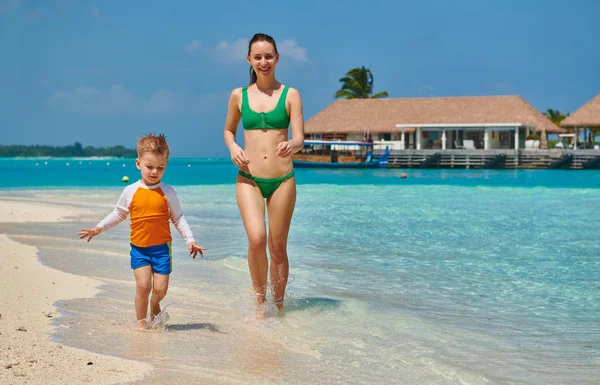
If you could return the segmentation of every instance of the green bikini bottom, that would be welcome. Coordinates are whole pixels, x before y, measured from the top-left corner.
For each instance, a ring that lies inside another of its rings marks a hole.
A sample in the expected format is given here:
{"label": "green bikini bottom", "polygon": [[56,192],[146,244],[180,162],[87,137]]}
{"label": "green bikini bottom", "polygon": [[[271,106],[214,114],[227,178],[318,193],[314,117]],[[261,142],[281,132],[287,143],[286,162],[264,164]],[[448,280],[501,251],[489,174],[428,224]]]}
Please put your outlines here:
{"label": "green bikini bottom", "polygon": [[286,181],[294,176],[294,171],[292,170],[291,172],[284,176],[276,178],[261,178],[255,177],[245,172],[240,170],[239,175],[255,182],[259,188],[264,198],[267,198],[275,192],[282,182]]}

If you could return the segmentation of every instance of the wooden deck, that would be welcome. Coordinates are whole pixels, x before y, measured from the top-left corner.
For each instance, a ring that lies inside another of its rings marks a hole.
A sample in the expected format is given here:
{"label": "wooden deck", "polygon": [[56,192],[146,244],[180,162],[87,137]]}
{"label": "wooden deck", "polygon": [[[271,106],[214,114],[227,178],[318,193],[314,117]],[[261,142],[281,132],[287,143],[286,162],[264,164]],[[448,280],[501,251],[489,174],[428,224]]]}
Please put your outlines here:
{"label": "wooden deck", "polygon": [[432,150],[392,150],[389,156],[388,168],[461,168],[465,169],[476,168],[521,169],[546,169],[550,168],[573,169],[580,169],[587,168],[600,169],[600,150],[443,150],[436,149]]}

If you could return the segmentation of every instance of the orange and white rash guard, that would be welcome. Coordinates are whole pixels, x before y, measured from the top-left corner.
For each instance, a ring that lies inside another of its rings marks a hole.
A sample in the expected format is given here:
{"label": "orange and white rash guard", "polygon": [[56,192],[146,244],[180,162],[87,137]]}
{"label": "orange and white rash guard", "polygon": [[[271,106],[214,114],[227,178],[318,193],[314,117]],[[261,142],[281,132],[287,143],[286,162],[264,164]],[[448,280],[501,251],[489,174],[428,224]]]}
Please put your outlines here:
{"label": "orange and white rash guard", "polygon": [[173,223],[187,244],[195,241],[192,232],[184,215],[176,194],[173,188],[161,182],[153,186],[147,186],[140,181],[127,186],[120,197],[114,210],[96,226],[103,232],[124,221],[130,213],[130,241],[134,246],[145,247],[163,244],[172,241],[169,220]]}

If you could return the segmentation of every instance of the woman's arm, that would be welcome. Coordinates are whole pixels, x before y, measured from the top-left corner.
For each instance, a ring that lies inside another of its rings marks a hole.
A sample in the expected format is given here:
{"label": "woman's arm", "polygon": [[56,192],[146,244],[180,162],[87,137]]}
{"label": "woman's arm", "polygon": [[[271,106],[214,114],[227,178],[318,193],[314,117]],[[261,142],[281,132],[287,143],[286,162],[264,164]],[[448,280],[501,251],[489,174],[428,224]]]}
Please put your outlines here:
{"label": "woman's arm", "polygon": [[302,150],[304,145],[304,122],[301,97],[299,92],[295,88],[290,88],[287,96],[287,100],[289,107],[289,111],[291,131],[291,140],[278,144],[277,153],[280,156],[288,156],[294,153],[296,153]]}
{"label": "woman's arm", "polygon": [[290,102],[290,122],[292,134],[291,144],[293,148],[293,153],[301,151],[304,145],[304,122],[302,104],[300,93],[295,88],[291,88],[288,92],[288,98]]}
{"label": "woman's arm", "polygon": [[234,89],[229,97],[228,108],[224,131],[224,140],[227,147],[230,151],[232,162],[238,167],[249,163],[249,162],[242,149],[236,142],[236,132],[241,118],[240,107],[239,108],[241,97],[241,88]]}

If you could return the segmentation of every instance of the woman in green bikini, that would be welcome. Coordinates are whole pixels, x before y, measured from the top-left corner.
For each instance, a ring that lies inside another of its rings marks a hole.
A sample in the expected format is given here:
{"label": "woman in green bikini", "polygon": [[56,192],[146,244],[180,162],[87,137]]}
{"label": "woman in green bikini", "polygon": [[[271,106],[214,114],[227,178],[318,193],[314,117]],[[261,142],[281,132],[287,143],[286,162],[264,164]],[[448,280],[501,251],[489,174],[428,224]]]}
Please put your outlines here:
{"label": "woman in green bikini", "polygon": [[[297,90],[281,84],[275,79],[275,70],[279,57],[274,39],[266,34],[255,34],[250,41],[247,59],[250,66],[250,85],[232,90],[229,101],[224,133],[224,140],[230,151],[232,161],[239,169],[236,185],[237,202],[248,239],[248,263],[257,302],[257,319],[263,319],[266,308],[266,289],[269,270],[275,304],[282,315],[289,267],[287,252],[287,240],[296,198],[296,188],[292,160],[292,154],[302,150],[304,142],[304,123],[301,98]],[[236,143],[235,138],[240,118],[244,129],[244,150]],[[269,230],[267,235],[265,219],[265,199],[269,225]],[[266,252],[267,246],[271,257],[270,270]],[[288,127],[291,127],[291,140],[288,140]]]}

